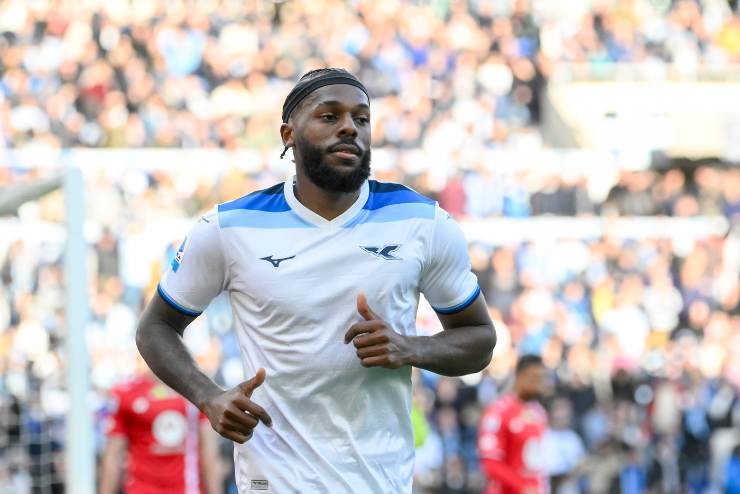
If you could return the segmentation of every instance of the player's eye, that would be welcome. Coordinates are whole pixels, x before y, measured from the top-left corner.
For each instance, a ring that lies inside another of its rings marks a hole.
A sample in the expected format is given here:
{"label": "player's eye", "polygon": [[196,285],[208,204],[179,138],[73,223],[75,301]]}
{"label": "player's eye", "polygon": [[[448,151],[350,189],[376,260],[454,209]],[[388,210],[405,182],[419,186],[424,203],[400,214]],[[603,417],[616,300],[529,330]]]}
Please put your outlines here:
{"label": "player's eye", "polygon": [[370,119],[368,117],[364,116],[357,116],[356,118],[355,116],[355,121],[359,122],[360,124],[365,125],[369,123],[370,121]]}
{"label": "player's eye", "polygon": [[336,121],[336,115],[335,115],[331,113],[323,113],[325,114],[321,114],[320,117],[321,119],[327,122],[332,122]]}

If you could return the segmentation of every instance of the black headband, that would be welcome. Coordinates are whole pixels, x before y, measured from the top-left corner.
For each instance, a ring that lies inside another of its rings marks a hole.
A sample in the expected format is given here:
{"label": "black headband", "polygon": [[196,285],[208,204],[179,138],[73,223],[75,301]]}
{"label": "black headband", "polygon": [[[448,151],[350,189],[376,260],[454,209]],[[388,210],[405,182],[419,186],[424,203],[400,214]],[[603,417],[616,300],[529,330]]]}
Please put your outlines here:
{"label": "black headband", "polygon": [[329,85],[342,84],[352,85],[360,89],[369,97],[368,93],[365,87],[356,77],[349,73],[341,72],[330,72],[308,80],[300,81],[292,90],[286,98],[283,106],[282,121],[286,124],[294,108],[306,97],[318,88]]}

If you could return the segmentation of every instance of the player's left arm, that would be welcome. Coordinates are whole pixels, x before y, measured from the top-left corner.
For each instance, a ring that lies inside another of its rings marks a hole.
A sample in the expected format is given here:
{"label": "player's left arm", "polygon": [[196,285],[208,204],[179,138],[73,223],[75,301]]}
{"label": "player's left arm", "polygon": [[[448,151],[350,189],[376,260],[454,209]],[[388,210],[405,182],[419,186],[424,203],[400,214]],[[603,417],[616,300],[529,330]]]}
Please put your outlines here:
{"label": "player's left arm", "polygon": [[217,439],[218,437],[211,427],[207,419],[199,423],[199,447],[200,461],[202,472],[204,494],[219,494],[222,492],[221,485],[222,478],[221,471],[221,464],[219,456]]}
{"label": "player's left arm", "polygon": [[119,492],[124,468],[122,467],[126,462],[128,443],[125,437],[121,435],[114,435],[108,437],[102,457],[99,480],[98,492],[101,494],[114,494]]}
{"label": "player's left arm", "polygon": [[462,310],[453,314],[437,314],[445,330],[432,336],[403,336],[392,329],[390,325],[368,307],[365,295],[358,296],[358,311],[365,320],[351,326],[345,337],[345,343],[352,341],[356,349],[356,353],[364,367],[374,367],[398,368],[405,365],[410,365],[448,376],[464,375],[480,371],[489,364],[496,341],[495,332],[483,297],[480,293],[474,301]]}
{"label": "player's left arm", "polygon": [[101,460],[98,490],[98,494],[115,494],[119,492],[124,474],[126,459],[128,455],[128,439],[130,435],[129,423],[126,419],[127,409],[125,394],[122,387],[112,389],[109,399],[107,410],[108,414],[104,422],[107,439]]}
{"label": "player's left arm", "polygon": [[448,376],[463,375],[482,370],[490,363],[496,342],[496,335],[483,294],[481,292],[472,303],[460,311],[452,314],[436,313],[444,330],[432,336],[422,336],[414,338],[411,365]]}
{"label": "player's left arm", "polygon": [[446,212],[438,208],[420,282],[420,288],[436,312],[445,331],[432,336],[403,336],[392,329],[384,319],[371,310],[364,295],[358,296],[357,309],[365,320],[351,326],[345,337],[345,342],[352,341],[363,367],[379,366],[395,368],[405,365],[411,365],[449,376],[463,375],[481,371],[490,362],[496,341],[496,334],[484,299],[470,265],[467,250],[467,244],[460,228]]}

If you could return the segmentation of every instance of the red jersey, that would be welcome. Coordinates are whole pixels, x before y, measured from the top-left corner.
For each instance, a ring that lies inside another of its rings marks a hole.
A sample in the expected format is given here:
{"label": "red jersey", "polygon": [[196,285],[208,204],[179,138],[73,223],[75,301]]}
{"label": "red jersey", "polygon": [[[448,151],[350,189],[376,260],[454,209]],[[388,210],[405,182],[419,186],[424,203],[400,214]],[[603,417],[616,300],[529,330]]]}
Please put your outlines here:
{"label": "red jersey", "polygon": [[532,493],[545,494],[549,492],[549,483],[544,467],[542,440],[548,425],[546,412],[537,402],[524,402],[514,395],[505,395],[487,408],[479,424],[478,445],[482,468],[489,483],[485,494],[513,494]]}
{"label": "red jersey", "polygon": [[123,436],[128,442],[128,459],[124,494],[201,494],[198,434],[200,422],[207,419],[197,409],[184,398],[149,376],[143,376],[118,386],[112,390],[112,403],[107,428],[108,436]]}

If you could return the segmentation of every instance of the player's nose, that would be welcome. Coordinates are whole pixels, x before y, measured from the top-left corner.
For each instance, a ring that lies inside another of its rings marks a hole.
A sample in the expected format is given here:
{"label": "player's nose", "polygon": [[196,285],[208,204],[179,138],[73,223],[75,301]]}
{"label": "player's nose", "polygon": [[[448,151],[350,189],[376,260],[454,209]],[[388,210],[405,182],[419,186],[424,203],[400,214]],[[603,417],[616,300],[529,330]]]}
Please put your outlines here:
{"label": "player's nose", "polygon": [[348,136],[355,137],[359,134],[354,120],[351,114],[347,112],[342,115],[340,122],[338,134],[341,137]]}

